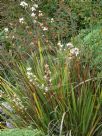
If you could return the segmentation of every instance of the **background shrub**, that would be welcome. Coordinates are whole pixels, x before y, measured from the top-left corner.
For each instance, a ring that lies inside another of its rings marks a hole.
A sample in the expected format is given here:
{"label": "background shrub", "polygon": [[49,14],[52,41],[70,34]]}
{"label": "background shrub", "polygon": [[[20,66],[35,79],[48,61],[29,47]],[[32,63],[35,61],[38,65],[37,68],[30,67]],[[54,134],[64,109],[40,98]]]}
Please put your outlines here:
{"label": "background shrub", "polygon": [[[44,0],[41,4],[41,7],[47,14],[55,19],[57,23],[57,25],[56,26],[58,31],[60,27],[60,30],[59,35],[61,35],[63,37],[67,37],[67,38],[71,36],[75,36],[81,29],[90,28],[88,27],[93,26],[97,24],[101,24],[102,22],[102,2],[100,1],[93,1],[87,0],[89,1],[84,1],[78,0],[80,1],[73,0],[57,1],[58,0],[54,1],[55,0],[51,1],[52,0],[48,1]],[[64,25],[64,29],[63,27]]]}
{"label": "background shrub", "polygon": [[87,64],[88,62],[90,66],[90,70],[95,69],[95,71],[100,72],[102,71],[102,27],[98,26],[95,27],[97,28],[82,30],[79,34],[79,35],[74,38],[72,38],[73,43],[78,47],[81,49],[81,53],[83,58],[83,62],[85,60]]}
{"label": "background shrub", "polygon": [[[52,28],[51,29],[50,35],[52,35],[48,37],[52,39],[58,38],[59,35],[62,38],[69,38],[66,40],[69,40],[71,36],[75,36],[81,29],[85,29],[95,25],[98,24],[102,24],[102,2],[100,1],[89,1],[91,0],[85,1],[67,0],[63,1],[53,0],[46,1],[48,0],[40,0],[36,2],[39,4],[40,11],[41,9],[44,13],[46,17],[45,19],[47,23],[48,22],[47,17],[52,18],[54,18],[54,23]],[[6,18],[6,25],[9,26],[8,22],[14,21],[12,22],[16,23],[14,22],[24,13],[27,18],[28,14],[26,14],[24,10],[22,10],[19,6],[19,1],[8,1],[8,3],[7,3],[4,1],[2,1],[2,6],[4,2],[5,7],[4,5],[4,12],[6,8],[6,16],[4,13],[4,17]],[[29,4],[33,5],[31,1],[29,0],[28,0]]]}

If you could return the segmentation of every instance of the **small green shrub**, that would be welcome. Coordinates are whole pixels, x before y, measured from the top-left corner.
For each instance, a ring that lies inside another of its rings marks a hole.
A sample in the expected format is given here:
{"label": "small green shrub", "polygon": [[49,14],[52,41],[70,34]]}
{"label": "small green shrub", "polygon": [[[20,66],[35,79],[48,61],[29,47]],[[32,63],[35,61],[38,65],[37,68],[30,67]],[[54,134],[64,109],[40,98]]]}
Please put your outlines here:
{"label": "small green shrub", "polygon": [[48,0],[43,0],[41,3],[41,7],[43,11],[47,13],[48,15],[52,17],[56,20],[56,24],[55,28],[56,28],[58,34],[64,38],[66,37],[68,38],[72,36],[74,36],[78,33],[79,33],[81,29],[91,28],[89,27],[98,24],[102,24],[102,11],[101,13],[102,6],[102,2],[100,1],[89,1],[91,0],[84,1],[78,0],[76,3],[76,0],[67,0],[61,1],[55,0],[57,1],[52,0],[46,1]]}
{"label": "small green shrub", "polygon": [[96,29],[94,29],[82,30],[79,35],[72,39],[73,43],[78,47],[81,49],[81,53],[83,57],[83,62],[85,59],[86,63],[89,63],[91,71],[93,69],[94,69],[98,72],[101,72],[102,70],[102,27],[96,27]]}
{"label": "small green shrub", "polygon": [[5,130],[0,130],[0,136],[46,136],[44,135],[39,131],[35,130],[19,129],[7,129]]}

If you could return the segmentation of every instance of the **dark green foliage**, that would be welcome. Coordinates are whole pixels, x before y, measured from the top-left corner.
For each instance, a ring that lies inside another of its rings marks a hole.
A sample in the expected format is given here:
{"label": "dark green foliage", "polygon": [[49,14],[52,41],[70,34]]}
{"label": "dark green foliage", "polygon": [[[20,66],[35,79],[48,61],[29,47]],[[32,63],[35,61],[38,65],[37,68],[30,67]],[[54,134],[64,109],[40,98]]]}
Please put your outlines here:
{"label": "dark green foliage", "polygon": [[[55,35],[58,36],[59,34],[62,38],[66,38],[65,37],[69,39],[71,36],[75,36],[79,31],[79,30],[83,29],[88,28],[97,24],[102,24],[102,2],[100,1],[93,1],[89,0],[85,1],[77,0],[67,0],[63,1],[53,0],[40,0],[36,2],[39,4],[40,10],[42,10],[46,15],[46,17],[54,18],[55,19],[55,23],[53,27],[55,31]],[[10,0],[6,3],[5,1],[2,1],[2,5],[4,3],[6,10],[4,7],[4,10],[2,12],[6,11],[6,14],[4,15],[6,18],[6,22],[9,26],[8,22],[12,21],[15,22],[15,20],[19,18],[22,14],[26,17],[28,16],[23,9],[19,6],[20,2],[18,1],[13,1],[11,2]],[[31,0],[25,1],[28,2],[32,5]]]}
{"label": "dark green foliage", "polygon": [[[44,12],[46,12],[49,16],[54,17],[57,22],[56,28],[57,26],[58,30],[59,28],[61,32],[59,32],[59,34],[60,34],[65,37],[69,37],[73,35],[73,36],[77,34],[81,29],[90,28],[88,27],[93,26],[97,24],[101,24],[102,22],[102,2],[100,1],[93,1],[89,0],[85,1],[77,0],[67,0],[63,1],[53,0],[54,1],[50,0],[45,2],[45,1],[46,0],[42,1],[41,6]],[[62,35],[63,33],[61,33],[63,31],[64,32],[64,35]],[[64,25],[65,31],[63,28]],[[46,2],[46,6],[45,4]]]}
{"label": "dark green foliage", "polygon": [[54,15],[54,14],[58,8],[58,0],[42,0],[40,3],[40,5],[43,11],[46,13],[51,17],[55,16]]}

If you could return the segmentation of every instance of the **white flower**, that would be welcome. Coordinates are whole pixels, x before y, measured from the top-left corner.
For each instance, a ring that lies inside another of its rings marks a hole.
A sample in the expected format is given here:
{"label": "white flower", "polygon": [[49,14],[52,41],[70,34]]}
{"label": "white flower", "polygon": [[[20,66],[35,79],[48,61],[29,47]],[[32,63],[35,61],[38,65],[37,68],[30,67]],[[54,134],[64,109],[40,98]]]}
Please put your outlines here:
{"label": "white flower", "polygon": [[2,98],[2,94],[0,94],[0,100]]}
{"label": "white flower", "polygon": [[60,41],[56,44],[60,46],[61,45],[61,41]]}
{"label": "white flower", "polygon": [[32,73],[28,71],[27,74],[29,76],[33,75],[32,74]]}
{"label": "white flower", "polygon": [[68,57],[69,60],[72,60],[73,57],[69,56],[71,57]]}
{"label": "white flower", "polygon": [[10,103],[5,102],[2,102],[2,106],[4,106],[7,110],[12,111],[13,110],[9,104]]}
{"label": "white flower", "polygon": [[47,79],[47,76],[45,74],[44,79]]}
{"label": "white flower", "polygon": [[42,28],[43,25],[44,24],[39,22],[39,23]]}
{"label": "white flower", "polygon": [[24,23],[24,18],[22,17],[23,18],[19,18],[19,22],[22,23]]}
{"label": "white flower", "polygon": [[66,45],[69,49],[73,48],[73,44],[69,42],[69,43],[66,44]]}
{"label": "white flower", "polygon": [[39,14],[40,13],[43,11],[39,10]]}
{"label": "white flower", "polygon": [[29,29],[29,26],[26,26],[26,29]]}
{"label": "white flower", "polygon": [[49,29],[47,27],[43,27],[43,31],[47,31]]}
{"label": "white flower", "polygon": [[31,17],[35,17],[36,15],[37,14],[33,13],[32,12]]}
{"label": "white flower", "polygon": [[43,13],[39,13],[38,17],[39,15],[39,17],[43,16]]}
{"label": "white flower", "polygon": [[63,45],[63,44],[61,44],[60,46],[62,49]]}
{"label": "white flower", "polygon": [[54,21],[54,19],[52,17],[51,20],[52,24]]}
{"label": "white flower", "polygon": [[32,41],[30,44],[31,46],[35,44],[33,43]]}
{"label": "white flower", "polygon": [[33,23],[37,23],[37,20],[33,20]]}
{"label": "white flower", "polygon": [[36,75],[34,75],[34,78],[36,78]]}
{"label": "white flower", "polygon": [[52,81],[52,79],[49,79],[50,84]]}
{"label": "white flower", "polygon": [[12,38],[13,39],[16,37],[13,35]]}
{"label": "white flower", "polygon": [[62,42],[60,41],[56,44],[62,48],[63,46],[64,45],[60,43]]}
{"label": "white flower", "polygon": [[32,5],[36,8],[38,8],[38,5],[36,4]]}
{"label": "white flower", "polygon": [[31,11],[36,11],[36,8],[35,7],[31,7]]}
{"label": "white flower", "polygon": [[33,79],[28,80],[31,82],[33,82]]}
{"label": "white flower", "polygon": [[20,4],[20,6],[25,7],[25,8],[29,6],[28,5],[25,1],[22,1]]}
{"label": "white flower", "polygon": [[8,28],[4,28],[4,31],[7,32],[10,30]]}
{"label": "white flower", "polygon": [[45,87],[45,92],[48,92],[48,87]]}
{"label": "white flower", "polygon": [[77,48],[72,48],[70,51],[71,54],[77,56],[79,53],[79,49]]}
{"label": "white flower", "polygon": [[33,68],[29,67],[28,66],[27,71],[31,71],[32,69]]}

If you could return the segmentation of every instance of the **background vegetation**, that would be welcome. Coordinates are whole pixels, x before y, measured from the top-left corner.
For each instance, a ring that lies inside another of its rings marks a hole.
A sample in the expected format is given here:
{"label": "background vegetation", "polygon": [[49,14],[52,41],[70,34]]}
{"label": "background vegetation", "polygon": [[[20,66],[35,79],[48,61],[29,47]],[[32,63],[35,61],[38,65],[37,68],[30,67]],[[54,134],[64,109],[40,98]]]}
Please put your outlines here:
{"label": "background vegetation", "polygon": [[[1,0],[0,5],[1,9],[0,36],[0,111],[0,116],[2,121],[0,124],[1,130],[10,127],[14,130],[0,131],[1,136],[9,135],[28,135],[41,136],[45,135],[52,136],[102,136],[102,63],[102,0],[88,0],[84,1],[70,0],[40,0],[26,1],[29,6],[24,7],[19,4],[23,1],[17,0]],[[35,8],[32,12],[32,7]],[[11,126],[7,125],[8,122]],[[19,129],[13,129],[15,128],[21,128]],[[33,133],[32,129],[35,130]],[[31,128],[31,131],[28,129]]]}

